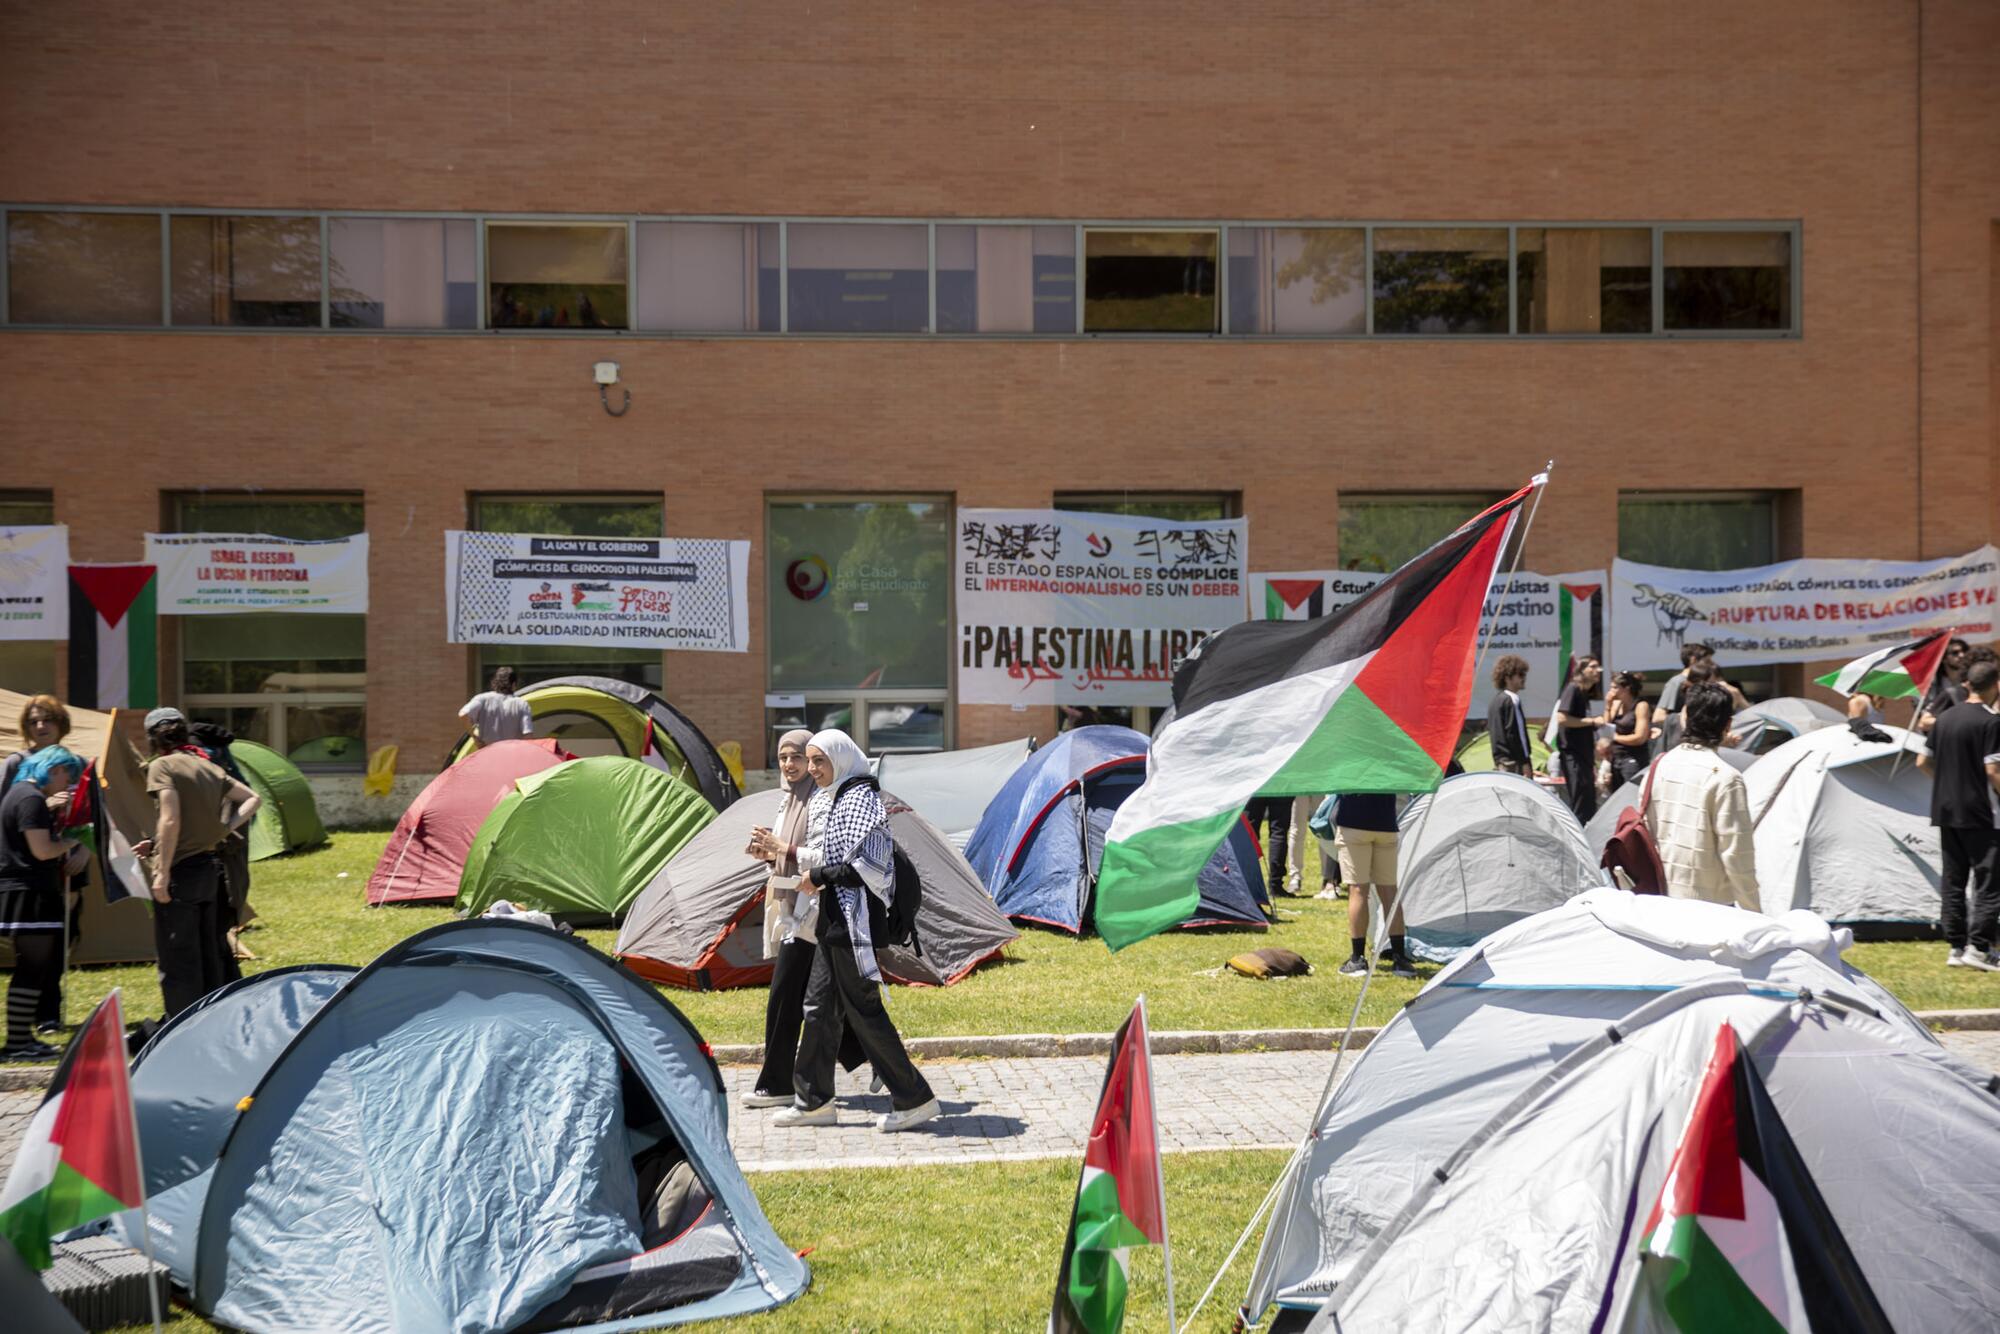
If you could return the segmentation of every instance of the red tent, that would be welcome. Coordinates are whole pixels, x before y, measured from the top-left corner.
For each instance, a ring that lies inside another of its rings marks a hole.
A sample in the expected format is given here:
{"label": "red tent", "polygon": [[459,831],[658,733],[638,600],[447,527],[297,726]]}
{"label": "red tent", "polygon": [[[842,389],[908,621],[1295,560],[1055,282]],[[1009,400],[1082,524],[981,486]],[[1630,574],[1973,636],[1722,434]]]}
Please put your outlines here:
{"label": "red tent", "polygon": [[479,748],[438,775],[402,815],[367,885],[367,903],[450,902],[456,897],[464,862],[478,829],[497,804],[512,791],[517,780],[573,758],[554,739],[505,740]]}

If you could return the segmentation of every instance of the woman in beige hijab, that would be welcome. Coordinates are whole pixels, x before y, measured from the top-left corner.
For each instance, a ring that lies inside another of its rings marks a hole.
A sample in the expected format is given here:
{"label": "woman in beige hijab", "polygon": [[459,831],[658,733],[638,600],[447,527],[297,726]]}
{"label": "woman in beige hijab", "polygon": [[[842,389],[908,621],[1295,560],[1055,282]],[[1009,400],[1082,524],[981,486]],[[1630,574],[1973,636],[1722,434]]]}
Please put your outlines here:
{"label": "woman in beige hijab", "polygon": [[807,770],[805,748],[814,733],[801,728],[787,732],[779,739],[778,764],[785,795],[773,828],[755,828],[747,853],[772,865],[765,892],[764,955],[775,962],[768,996],[763,1066],[744,1102],[749,1107],[781,1106],[793,1101],[793,1069],[802,1021],[803,996],[816,948],[808,920],[800,920],[798,849],[806,842],[806,814],[815,785]]}

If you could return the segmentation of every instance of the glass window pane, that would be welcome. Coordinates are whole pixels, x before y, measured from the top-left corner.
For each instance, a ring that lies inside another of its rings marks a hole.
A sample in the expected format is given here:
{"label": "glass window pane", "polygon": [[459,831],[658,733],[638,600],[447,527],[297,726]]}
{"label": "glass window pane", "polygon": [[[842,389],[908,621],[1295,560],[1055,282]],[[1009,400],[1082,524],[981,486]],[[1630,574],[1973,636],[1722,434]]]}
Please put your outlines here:
{"label": "glass window pane", "polygon": [[[1339,500],[1339,556],[1342,569],[1382,572],[1393,571],[1436,543],[1503,496],[1497,492],[1390,496],[1342,495]],[[1510,557],[1503,555],[1503,569]]]}
{"label": "glass window pane", "polygon": [[1087,332],[1152,332],[1212,334],[1217,331],[1216,273],[1219,235],[1213,231],[1120,231],[1092,229],[1085,232],[1085,328]]}
{"label": "glass window pane", "polygon": [[367,757],[364,708],[351,704],[312,706],[290,705],[285,710],[287,757],[303,768],[322,767],[356,769],[365,768]]}
{"label": "glass window pane", "polygon": [[0,492],[0,527],[14,527],[47,525],[55,523],[52,493],[47,491],[9,490]]}
{"label": "glass window pane", "polygon": [[627,244],[624,224],[492,223],[487,223],[487,259],[490,326],[495,328],[618,329],[627,327]]}
{"label": "glass window pane", "polygon": [[1503,229],[1443,228],[1383,228],[1375,230],[1374,280],[1375,332],[1391,334],[1487,334],[1507,332],[1507,232]]}
{"label": "glass window pane", "polygon": [[154,325],[161,324],[160,225],[157,215],[14,212],[7,219],[9,321],[21,324]]}
{"label": "glass window pane", "polygon": [[1619,503],[1618,542],[1620,558],[1647,564],[1689,569],[1719,570],[1762,566],[1776,562],[1776,497],[1736,494],[1717,497],[1685,496],[1621,496]]}
{"label": "glass window pane", "polygon": [[789,298],[789,330],[796,332],[924,332],[928,323],[928,240],[925,226],[897,224],[792,224],[787,231],[787,278]]}
{"label": "glass window pane", "polygon": [[361,615],[330,615],[272,612],[180,617],[186,690],[195,694],[233,694],[311,691],[361,691],[366,686],[366,617]]}
{"label": "glass window pane", "polygon": [[1072,226],[992,226],[942,225],[937,228],[937,308],[939,333],[1026,333],[1071,334],[1075,333],[1075,234]]}
{"label": "glass window pane", "polygon": [[171,219],[172,319],[176,326],[315,327],[320,326],[321,257],[319,220],[315,217],[223,216],[178,215]]}
{"label": "glass window pane", "polygon": [[191,722],[204,722],[218,724],[230,732],[237,739],[250,741],[267,746],[273,745],[275,738],[273,724],[274,706],[239,706],[203,705],[188,701],[185,706],[185,714]]}
{"label": "glass window pane", "polygon": [[1054,497],[1054,508],[1060,511],[1088,512],[1153,518],[1178,522],[1195,522],[1236,517],[1236,497],[1225,493],[1106,493],[1059,493]]}
{"label": "glass window pane", "polygon": [[1229,279],[1230,332],[1238,334],[1359,334],[1365,332],[1365,232],[1358,228],[1278,228],[1232,227],[1229,232]]}
{"label": "glass window pane", "polygon": [[1664,324],[1667,330],[1788,330],[1791,323],[1791,237],[1785,231],[1668,231],[1663,237]]}
{"label": "glass window pane", "polygon": [[944,746],[944,705],[934,702],[899,703],[870,700],[868,704],[868,750],[872,755],[892,750],[942,750]]}
{"label": "glass window pane", "polygon": [[336,218],[329,220],[331,326],[338,328],[476,328],[476,263],[473,223],[469,220]]}
{"label": "glass window pane", "polygon": [[182,496],[178,500],[179,532],[259,533],[301,540],[323,540],[354,535],[365,531],[364,502],[359,498],[303,499],[245,497]]}
{"label": "glass window pane", "polygon": [[640,329],[703,332],[775,332],[779,329],[778,225],[774,223],[639,223],[637,230],[637,322]]}
{"label": "glass window pane", "polygon": [[1651,332],[1651,231],[1644,229],[1522,229],[1516,232],[1518,331],[1524,333],[1585,333],[1646,334]]}
{"label": "glass window pane", "polygon": [[950,508],[944,501],[772,502],[768,514],[767,604],[770,615],[770,690],[911,688],[942,688],[948,684],[950,643],[948,582],[951,553]]}

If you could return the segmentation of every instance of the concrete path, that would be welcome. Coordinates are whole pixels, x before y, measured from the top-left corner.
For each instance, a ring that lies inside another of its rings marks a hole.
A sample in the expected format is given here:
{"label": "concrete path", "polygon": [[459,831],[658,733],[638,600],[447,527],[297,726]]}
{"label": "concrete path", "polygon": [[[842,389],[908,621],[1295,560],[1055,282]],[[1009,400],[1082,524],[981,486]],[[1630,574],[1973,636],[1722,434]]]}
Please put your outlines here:
{"label": "concrete path", "polygon": [[[873,1116],[888,1109],[888,1099],[841,1075],[838,1126],[787,1130],[770,1126],[774,1111],[744,1109],[738,1100],[755,1074],[749,1066],[724,1067],[731,1098],[731,1140],[745,1171],[838,1167],[875,1167],[1077,1156],[1105,1067],[1101,1056],[928,1062],[922,1067],[944,1107],[944,1116],[916,1131],[887,1136],[873,1129]],[[1330,1052],[1169,1055],[1154,1058],[1161,1137],[1167,1151],[1292,1147],[1322,1087],[1332,1060]],[[43,1095],[37,1091],[0,1092],[0,1163],[11,1164],[22,1133]],[[1979,1068],[2000,1071],[2000,1030],[1943,1033],[1946,1047]]]}

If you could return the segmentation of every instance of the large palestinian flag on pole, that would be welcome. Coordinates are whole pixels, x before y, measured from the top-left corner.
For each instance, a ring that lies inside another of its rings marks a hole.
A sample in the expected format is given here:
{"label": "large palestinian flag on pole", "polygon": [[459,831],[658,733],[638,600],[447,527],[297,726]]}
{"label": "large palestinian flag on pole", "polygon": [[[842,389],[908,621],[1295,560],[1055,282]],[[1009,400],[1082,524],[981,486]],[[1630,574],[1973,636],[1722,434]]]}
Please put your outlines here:
{"label": "large palestinian flag on pole", "polygon": [[1927,637],[1881,649],[1850,662],[1836,671],[1817,678],[1816,683],[1848,695],[1863,692],[1886,698],[1895,698],[1918,695],[1929,690],[1955,631],[1948,629]]}
{"label": "large palestinian flag on pole", "polygon": [[156,567],[148,564],[69,566],[70,605],[68,703],[95,709],[150,708],[157,704],[157,646]]}
{"label": "large palestinian flag on pole", "polygon": [[1245,621],[1205,640],[1174,675],[1174,715],[1153,743],[1146,781],[1118,810],[1107,833],[1094,918],[1106,943],[1115,950],[1182,922],[1198,902],[1196,876],[1252,797],[1333,792],[1429,792],[1441,778],[1469,706],[1482,612],[1497,566],[1521,507],[1542,481],[1541,477],[1477,516],[1341,611],[1315,621]]}
{"label": "large palestinian flag on pole", "polygon": [[32,1268],[47,1269],[52,1263],[50,1243],[55,1236],[99,1218],[142,1205],[143,1193],[119,993],[115,989],[97,1008],[72,1041],[56,1071],[45,1098],[29,1124],[0,1197],[0,1231]]}
{"label": "large palestinian flag on pole", "polygon": [[1864,1331],[1889,1334],[1892,1328],[1775,1108],[1760,1075],[1726,1022],[1719,1031],[1687,1125],[1639,1244],[1645,1280],[1671,1325],[1687,1334]]}
{"label": "large palestinian flag on pole", "polygon": [[1113,1039],[1106,1076],[1085,1149],[1084,1163],[1067,1240],[1059,1268],[1049,1327],[1051,1334],[1110,1334],[1122,1328],[1129,1281],[1129,1249],[1135,1246],[1166,1244],[1164,1193],[1150,1076],[1149,1042],[1142,997]]}

